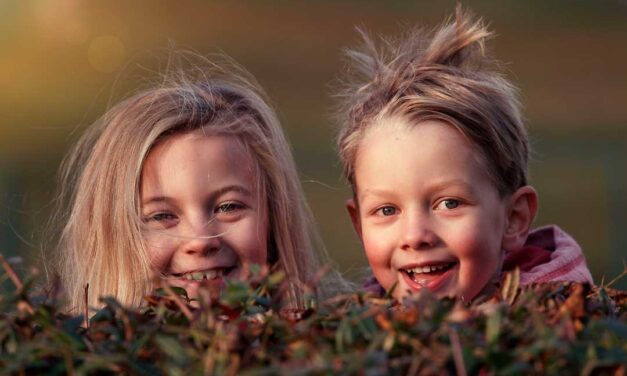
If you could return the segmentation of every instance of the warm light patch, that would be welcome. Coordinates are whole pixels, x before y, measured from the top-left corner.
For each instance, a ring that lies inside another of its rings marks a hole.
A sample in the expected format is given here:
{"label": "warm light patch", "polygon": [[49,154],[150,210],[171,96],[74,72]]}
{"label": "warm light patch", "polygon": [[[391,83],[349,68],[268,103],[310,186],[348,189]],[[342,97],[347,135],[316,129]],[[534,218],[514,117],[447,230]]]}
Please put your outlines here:
{"label": "warm light patch", "polygon": [[126,53],[125,46],[119,38],[115,36],[101,36],[94,39],[90,44],[87,52],[89,61],[92,67],[98,71],[106,73],[112,72],[119,68],[124,60]]}

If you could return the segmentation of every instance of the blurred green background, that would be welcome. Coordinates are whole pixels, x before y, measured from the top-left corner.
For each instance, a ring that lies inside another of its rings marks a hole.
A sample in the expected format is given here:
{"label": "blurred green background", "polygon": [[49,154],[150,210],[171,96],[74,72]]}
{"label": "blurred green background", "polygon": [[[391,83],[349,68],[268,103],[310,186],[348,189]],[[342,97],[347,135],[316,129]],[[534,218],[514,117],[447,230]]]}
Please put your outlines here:
{"label": "blurred green background", "polygon": [[[227,1],[1,0],[0,13],[0,251],[6,256],[20,255],[34,263],[40,262],[48,244],[43,231],[55,187],[55,175],[62,157],[84,128],[115,102],[163,70],[169,47],[188,48],[203,54],[224,51],[251,71],[269,93],[290,138],[306,191],[328,249],[342,271],[355,278],[367,264],[343,207],[349,192],[341,177],[333,141],[335,132],[330,115],[333,104],[330,86],[342,67],[342,48],[355,45],[358,40],[354,27],[359,24],[374,33],[397,35],[404,27],[418,24],[434,27],[455,10],[454,1]],[[521,88],[534,151],[531,169],[532,182],[540,192],[540,211],[536,224],[558,223],[582,244],[596,282],[613,278],[622,271],[627,248],[627,4],[621,1],[470,1],[461,3],[485,19],[498,34],[489,46],[503,63],[509,78]],[[625,289],[627,282],[624,278],[618,286]]]}

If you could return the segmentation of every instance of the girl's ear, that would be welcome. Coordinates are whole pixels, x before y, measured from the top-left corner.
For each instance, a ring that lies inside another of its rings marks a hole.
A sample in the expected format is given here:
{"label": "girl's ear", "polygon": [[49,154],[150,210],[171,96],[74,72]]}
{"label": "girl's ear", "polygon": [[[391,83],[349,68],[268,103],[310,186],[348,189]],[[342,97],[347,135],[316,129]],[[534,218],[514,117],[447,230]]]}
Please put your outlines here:
{"label": "girl's ear", "polygon": [[526,241],[532,223],[536,215],[538,204],[538,200],[537,193],[533,187],[527,185],[520,188],[510,196],[506,221],[506,227],[502,242],[502,247],[507,251],[515,251],[523,247]]}
{"label": "girl's ear", "polygon": [[350,217],[355,230],[360,239],[362,238],[361,227],[358,204],[356,202],[354,198],[346,200],[346,207],[348,211]]}

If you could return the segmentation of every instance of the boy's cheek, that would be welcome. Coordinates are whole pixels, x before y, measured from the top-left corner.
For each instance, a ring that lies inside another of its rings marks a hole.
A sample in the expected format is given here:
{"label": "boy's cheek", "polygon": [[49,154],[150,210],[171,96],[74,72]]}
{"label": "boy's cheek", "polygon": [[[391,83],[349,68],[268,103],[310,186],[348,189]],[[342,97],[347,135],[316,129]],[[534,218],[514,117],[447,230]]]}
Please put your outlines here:
{"label": "boy's cheek", "polygon": [[364,242],[365,251],[369,264],[373,268],[381,268],[388,264],[388,257],[382,252],[372,247],[368,247],[367,243]]}
{"label": "boy's cheek", "polygon": [[362,241],[364,250],[371,265],[375,264],[378,265],[389,265],[391,261],[392,252],[389,244],[385,239],[384,234],[379,234],[379,236],[370,236],[371,233],[365,230],[362,233]]}
{"label": "boy's cheek", "polygon": [[[362,240],[365,252],[370,266],[376,279],[382,286],[386,290],[392,287],[397,279],[396,274],[392,269],[391,262],[393,250],[382,236],[373,237],[363,236]],[[365,232],[364,235],[368,235]]]}
{"label": "boy's cheek", "polygon": [[493,279],[495,275],[498,275],[500,263],[498,258],[492,257],[476,257],[469,259],[461,259],[458,280],[457,295],[463,295],[465,298],[472,299],[481,291],[485,288],[488,283]]}

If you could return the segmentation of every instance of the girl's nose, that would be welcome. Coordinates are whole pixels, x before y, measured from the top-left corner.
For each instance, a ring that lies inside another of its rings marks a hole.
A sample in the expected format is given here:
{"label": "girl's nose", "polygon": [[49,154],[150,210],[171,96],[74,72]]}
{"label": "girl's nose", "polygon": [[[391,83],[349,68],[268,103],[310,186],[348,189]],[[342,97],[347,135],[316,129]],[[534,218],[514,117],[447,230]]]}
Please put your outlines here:
{"label": "girl's nose", "polygon": [[204,236],[199,236],[188,239],[188,240],[184,246],[184,252],[189,255],[205,256],[211,253],[213,253],[220,249],[220,237],[217,235],[202,235]]}
{"label": "girl's nose", "polygon": [[212,225],[205,223],[196,227],[197,230],[186,236],[183,246],[184,253],[191,255],[205,256],[206,255],[215,252],[221,248],[221,238],[219,234],[215,234],[211,231]]}
{"label": "girl's nose", "polygon": [[438,237],[434,231],[432,222],[427,214],[415,213],[409,213],[405,218],[403,225],[403,233],[401,239],[401,249],[406,250],[425,250],[434,247],[438,242]]}

